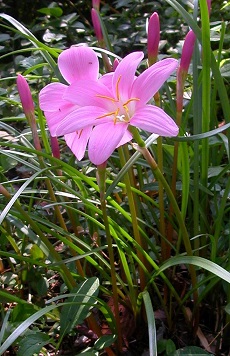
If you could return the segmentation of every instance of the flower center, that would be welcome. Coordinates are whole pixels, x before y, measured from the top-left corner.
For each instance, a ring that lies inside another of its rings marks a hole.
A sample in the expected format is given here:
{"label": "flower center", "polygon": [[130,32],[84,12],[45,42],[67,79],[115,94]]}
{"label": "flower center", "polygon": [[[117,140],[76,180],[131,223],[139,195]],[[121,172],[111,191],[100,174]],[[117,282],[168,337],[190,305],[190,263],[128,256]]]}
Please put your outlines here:
{"label": "flower center", "polygon": [[97,97],[110,101],[113,104],[114,110],[113,110],[102,115],[96,118],[98,119],[103,118],[108,116],[112,116],[114,124],[118,122],[124,122],[129,123],[133,113],[132,105],[129,104],[132,102],[138,101],[141,99],[137,98],[131,98],[124,102],[122,102],[119,90],[119,84],[121,79],[120,75],[116,83],[116,98],[106,96],[98,94]]}

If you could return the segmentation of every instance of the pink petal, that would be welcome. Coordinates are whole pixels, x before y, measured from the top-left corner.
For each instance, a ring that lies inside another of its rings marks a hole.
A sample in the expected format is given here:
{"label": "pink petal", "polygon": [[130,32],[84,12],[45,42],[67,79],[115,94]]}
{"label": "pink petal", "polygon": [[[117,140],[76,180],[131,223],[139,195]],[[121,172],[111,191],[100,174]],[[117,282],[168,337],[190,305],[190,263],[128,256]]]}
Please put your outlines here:
{"label": "pink petal", "polygon": [[105,162],[110,156],[121,141],[127,129],[128,124],[119,122],[115,124],[112,122],[104,124],[94,127],[89,140],[88,149],[89,158],[94,165],[99,165]]}
{"label": "pink petal", "polygon": [[130,94],[132,86],[135,76],[135,74],[137,67],[143,58],[144,55],[143,52],[133,52],[125,57],[118,65],[114,73],[113,80],[113,93],[115,98],[118,99],[118,90],[122,101],[126,101],[130,98]]}
{"label": "pink petal", "polygon": [[78,160],[81,160],[84,156],[86,148],[92,129],[93,128],[89,127],[82,130],[68,134],[65,135],[65,140],[68,146],[74,154]]}
{"label": "pink petal", "polygon": [[65,118],[67,116],[73,111],[77,109],[77,108],[75,105],[66,103],[68,104],[60,106],[59,110],[55,111],[46,111],[44,112],[49,129],[52,136],[56,136],[56,130],[58,126]]}
{"label": "pink petal", "polygon": [[178,61],[172,58],[168,58],[160,61],[156,63],[147,69],[135,79],[132,89],[131,93],[131,97],[136,97],[141,99],[137,103],[137,108],[147,103],[160,88],[163,84],[175,70],[178,65]]}
{"label": "pink petal", "polygon": [[114,73],[112,72],[108,73],[105,74],[99,78],[99,82],[105,85],[108,90],[112,93],[113,93],[112,86],[112,82]]}
{"label": "pink petal", "polygon": [[55,136],[60,136],[68,134],[85,128],[88,127],[105,123],[112,120],[111,119],[110,117],[106,117],[100,118],[98,117],[105,115],[105,109],[94,106],[86,106],[84,107],[80,107],[76,109],[73,111],[62,120],[59,123],[56,128]]}
{"label": "pink petal", "polygon": [[[104,107],[107,109],[112,106],[113,107],[112,95],[105,85],[98,81],[81,80],[71,84],[67,89],[64,95],[64,99],[69,101],[80,106],[99,106]],[[104,96],[112,98],[110,100],[106,99],[99,96]]]}
{"label": "pink petal", "polygon": [[51,83],[42,89],[39,95],[39,103],[41,110],[46,111],[56,111],[63,105],[67,103],[64,101],[63,100],[63,96],[67,87],[66,85],[59,83]]}
{"label": "pink petal", "polygon": [[131,133],[127,130],[126,130],[124,135],[123,136],[121,140],[116,147],[117,148],[127,143],[133,139],[131,138],[133,138]]}
{"label": "pink petal", "polygon": [[149,105],[145,105],[145,106],[136,111],[135,115],[131,118],[130,125],[138,127],[143,130],[163,136],[177,136],[179,131],[178,127],[172,118],[165,113],[161,108],[155,106]]}
{"label": "pink petal", "polygon": [[76,80],[86,79],[93,80],[97,80],[99,72],[99,64],[97,56],[95,52],[90,48],[85,46],[81,46],[77,47],[72,46],[72,47],[68,49],[63,51],[58,58],[58,66],[64,78],[68,83],[72,83]]}

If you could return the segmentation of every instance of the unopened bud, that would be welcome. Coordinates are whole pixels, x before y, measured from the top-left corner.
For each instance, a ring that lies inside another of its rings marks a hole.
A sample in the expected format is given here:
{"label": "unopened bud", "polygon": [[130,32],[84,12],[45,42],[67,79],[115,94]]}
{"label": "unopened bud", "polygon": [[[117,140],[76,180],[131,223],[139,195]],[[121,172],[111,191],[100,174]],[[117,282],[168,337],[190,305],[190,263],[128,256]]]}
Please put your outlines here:
{"label": "unopened bud", "polygon": [[100,44],[103,42],[103,34],[102,32],[100,20],[98,12],[94,9],[96,8],[92,8],[91,12],[91,16],[94,29],[97,39]]}
{"label": "unopened bud", "polygon": [[25,113],[26,116],[34,112],[34,105],[30,89],[28,84],[25,78],[20,74],[18,74],[17,79],[17,86],[23,109]]}
{"label": "unopened bud", "polygon": [[159,43],[160,39],[160,23],[158,14],[155,11],[151,16],[148,23],[147,45],[148,55],[148,59],[149,65],[150,65],[154,64],[157,60]]}

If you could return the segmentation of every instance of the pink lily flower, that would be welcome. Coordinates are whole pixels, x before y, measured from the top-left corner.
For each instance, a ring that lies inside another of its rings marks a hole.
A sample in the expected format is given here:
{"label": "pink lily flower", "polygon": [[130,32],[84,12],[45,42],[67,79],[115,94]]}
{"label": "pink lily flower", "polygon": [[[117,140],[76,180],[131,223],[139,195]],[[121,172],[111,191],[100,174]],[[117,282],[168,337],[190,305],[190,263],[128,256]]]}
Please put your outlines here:
{"label": "pink lily flower", "polygon": [[[71,51],[67,50],[62,52],[58,59],[58,66],[63,77],[69,84],[75,81],[84,79],[96,80],[98,76],[99,65],[96,53],[87,47],[80,46],[82,47],[72,47]],[[41,110],[44,110],[51,136],[55,137],[56,136],[53,132],[55,128],[59,123],[62,120],[70,113],[78,107],[68,101],[63,99],[64,94],[68,86],[61,83],[51,83],[41,90],[39,97]],[[87,144],[92,128],[88,127],[83,130],[79,130],[65,135],[65,140],[68,146],[72,151],[79,161],[84,157]]]}
{"label": "pink lily flower", "polygon": [[[105,162],[116,148],[129,141],[132,137],[128,129],[130,125],[163,136],[177,136],[178,128],[173,119],[168,116],[162,109],[148,103],[166,80],[177,67],[177,59],[166,59],[158,62],[136,77],[135,72],[144,55],[142,52],[135,52],[128,55],[119,63],[114,72],[106,74],[99,78],[98,63],[92,61],[94,50],[84,47],[72,47],[61,54],[62,61],[58,61],[61,73],[65,72],[65,80],[69,77],[68,73],[76,73],[81,67],[84,74],[81,79],[73,80],[69,81],[70,85],[61,89],[62,83],[50,84],[52,91],[48,86],[41,91],[40,98],[41,108],[44,110],[52,136],[70,135],[77,131],[81,137],[85,129],[90,131],[87,137],[89,158],[96,166]],[[93,68],[94,78],[90,75],[85,76],[85,71],[89,64]],[[47,115],[48,102],[57,115]],[[72,51],[80,61],[65,61],[72,56]],[[56,100],[61,100],[62,104],[57,113],[57,105]],[[81,64],[75,68],[77,62]],[[53,86],[59,86],[61,90]],[[84,137],[85,147],[87,143]],[[84,51],[84,62],[82,61]],[[74,142],[73,146],[77,149]]]}

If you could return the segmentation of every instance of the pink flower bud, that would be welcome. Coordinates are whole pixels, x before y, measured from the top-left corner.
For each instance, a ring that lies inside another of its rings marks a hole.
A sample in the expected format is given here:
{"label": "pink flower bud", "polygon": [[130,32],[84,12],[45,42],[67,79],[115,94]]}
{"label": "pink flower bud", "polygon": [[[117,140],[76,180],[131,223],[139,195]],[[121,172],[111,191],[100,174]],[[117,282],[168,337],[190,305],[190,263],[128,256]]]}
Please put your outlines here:
{"label": "pink flower bud", "polygon": [[158,50],[160,38],[160,26],[159,17],[157,13],[155,11],[151,16],[149,20],[148,27],[148,39],[147,43],[148,57],[149,65],[151,65],[155,63],[157,59],[158,54]]}
{"label": "pink flower bud", "polygon": [[17,79],[17,86],[23,109],[29,124],[31,128],[32,135],[34,143],[34,147],[38,150],[41,150],[41,147],[39,137],[37,131],[36,121],[35,116],[34,109],[34,105],[30,89],[28,84],[25,78],[20,74],[18,74]]}
{"label": "pink flower bud", "polygon": [[115,71],[119,63],[119,62],[118,58],[115,58],[113,64],[113,69],[112,67],[113,71]]}
{"label": "pink flower bud", "polygon": [[99,11],[100,5],[100,0],[92,0],[92,6],[95,10]]}
{"label": "pink flower bud", "polygon": [[186,36],[182,50],[180,65],[177,72],[177,112],[182,112],[183,106],[183,96],[185,80],[187,76],[188,71],[192,56],[194,48],[196,37],[193,31],[191,29]]}
{"label": "pink flower bud", "polygon": [[17,79],[17,86],[23,109],[25,113],[26,116],[34,112],[34,105],[30,89],[28,84],[25,78],[20,74],[18,74]]}
{"label": "pink flower bud", "polygon": [[50,137],[51,147],[52,153],[54,157],[60,159],[60,152],[59,145],[57,137],[52,137],[52,136]]}
{"label": "pink flower bud", "polygon": [[196,37],[193,31],[191,29],[186,36],[185,39],[182,51],[180,66],[181,70],[187,74],[190,62],[191,62],[191,60],[194,48]]}
{"label": "pink flower bud", "polygon": [[103,34],[102,32],[100,20],[98,12],[94,9],[96,8],[92,8],[91,12],[91,16],[94,29],[97,39],[99,43],[103,41]]}

